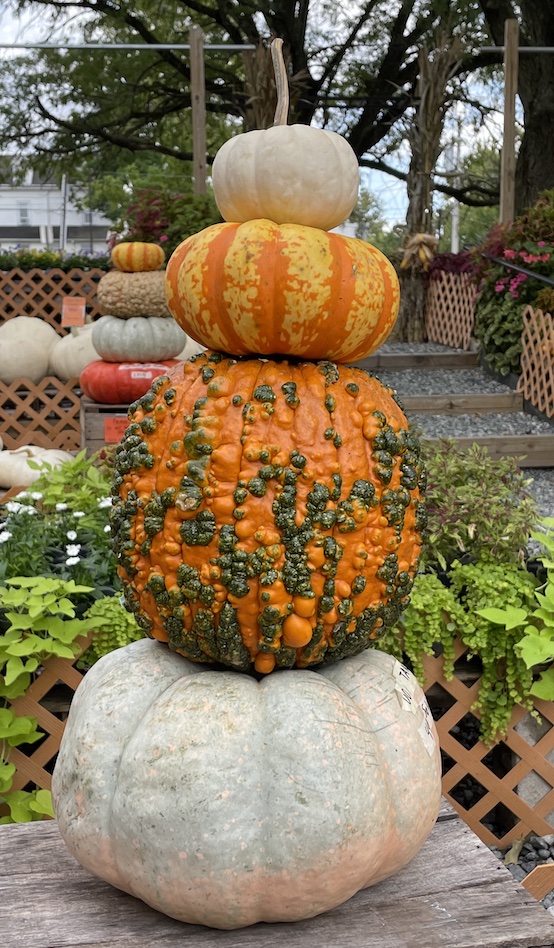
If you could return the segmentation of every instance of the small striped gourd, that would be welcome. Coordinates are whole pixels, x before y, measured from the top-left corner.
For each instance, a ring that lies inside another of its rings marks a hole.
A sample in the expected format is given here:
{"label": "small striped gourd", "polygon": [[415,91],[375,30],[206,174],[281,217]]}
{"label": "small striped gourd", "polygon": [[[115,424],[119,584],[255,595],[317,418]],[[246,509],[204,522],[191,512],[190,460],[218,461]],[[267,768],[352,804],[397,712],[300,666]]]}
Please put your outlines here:
{"label": "small striped gourd", "polygon": [[154,271],[161,268],[165,260],[165,254],[163,249],[159,244],[137,241],[124,241],[115,245],[111,252],[111,259],[115,268],[124,272],[137,272]]}

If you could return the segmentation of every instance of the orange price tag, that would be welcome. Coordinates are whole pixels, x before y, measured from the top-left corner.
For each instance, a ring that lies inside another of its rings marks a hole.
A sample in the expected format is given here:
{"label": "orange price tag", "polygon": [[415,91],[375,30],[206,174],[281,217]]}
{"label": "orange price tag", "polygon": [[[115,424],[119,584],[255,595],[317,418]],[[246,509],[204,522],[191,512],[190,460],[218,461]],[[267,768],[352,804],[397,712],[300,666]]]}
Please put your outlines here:
{"label": "orange price tag", "polygon": [[85,325],[86,302],[85,298],[74,296],[76,297],[65,297],[62,301],[62,313],[61,326],[81,326]]}
{"label": "orange price tag", "polygon": [[107,417],[104,421],[104,439],[106,443],[115,443],[120,441],[129,424],[128,418],[124,416]]}

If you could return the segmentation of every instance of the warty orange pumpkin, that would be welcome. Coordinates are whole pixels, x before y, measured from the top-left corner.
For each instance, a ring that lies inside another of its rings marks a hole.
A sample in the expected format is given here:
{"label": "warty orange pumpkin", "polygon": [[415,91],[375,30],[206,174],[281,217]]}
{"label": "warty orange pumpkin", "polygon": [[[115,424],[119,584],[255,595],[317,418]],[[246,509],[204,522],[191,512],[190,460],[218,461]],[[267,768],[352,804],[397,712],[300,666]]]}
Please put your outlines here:
{"label": "warty orange pumpkin", "polygon": [[295,224],[278,225],[269,220],[252,220],[241,224],[227,223],[212,225],[182,242],[170,258],[166,271],[166,297],[170,311],[187,334],[204,346],[238,355],[258,354],[267,355],[285,354],[310,360],[329,359],[339,362],[356,362],[366,357],[383,343],[394,326],[399,306],[399,285],[395,269],[382,253],[362,240]]}
{"label": "warty orange pumpkin", "polygon": [[129,408],[130,424],[116,453],[112,523],[115,549],[128,607],[148,635],[160,639],[192,661],[216,663],[267,674],[276,666],[308,666],[358,653],[397,620],[408,599],[419,552],[424,509],[419,500],[423,479],[417,442],[391,392],[364,371],[327,362],[294,364],[256,359],[236,360],[209,351],[157,378],[150,391]]}

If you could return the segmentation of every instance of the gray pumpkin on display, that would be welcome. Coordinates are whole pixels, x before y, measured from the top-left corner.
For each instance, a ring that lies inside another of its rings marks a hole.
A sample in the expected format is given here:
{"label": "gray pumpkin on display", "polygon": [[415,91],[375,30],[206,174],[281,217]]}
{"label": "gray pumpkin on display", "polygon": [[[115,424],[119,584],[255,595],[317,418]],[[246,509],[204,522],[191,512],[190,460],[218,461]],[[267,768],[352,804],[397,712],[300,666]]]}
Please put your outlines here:
{"label": "gray pumpkin on display", "polygon": [[136,316],[125,319],[110,315],[105,315],[95,322],[92,334],[92,342],[100,357],[107,362],[147,362],[172,359],[180,353],[187,341],[187,335],[174,320],[153,316]]}

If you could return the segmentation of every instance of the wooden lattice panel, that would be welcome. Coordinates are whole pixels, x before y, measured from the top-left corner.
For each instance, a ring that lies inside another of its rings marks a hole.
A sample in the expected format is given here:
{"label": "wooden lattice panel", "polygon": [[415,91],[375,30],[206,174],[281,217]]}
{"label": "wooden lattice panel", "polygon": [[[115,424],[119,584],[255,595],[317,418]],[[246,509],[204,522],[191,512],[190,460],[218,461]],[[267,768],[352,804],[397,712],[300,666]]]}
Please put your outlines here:
{"label": "wooden lattice panel", "polygon": [[66,273],[60,269],[55,268],[48,271],[33,269],[27,272],[19,269],[4,272],[0,271],[0,322],[18,316],[33,316],[42,318],[56,329],[63,336],[69,330],[61,326],[62,304],[64,296],[85,297],[87,318],[93,319],[102,315],[96,299],[97,285],[104,272],[98,268],[87,270],[73,269]]}
{"label": "wooden lattice panel", "polygon": [[31,444],[46,448],[54,448],[71,451],[79,450],[81,441],[80,424],[80,406],[81,396],[77,378],[64,382],[50,375],[37,384],[28,379],[19,379],[9,385],[0,381],[0,435],[3,439],[5,448],[11,449]]}
{"label": "wooden lattice panel", "polygon": [[516,390],[526,399],[549,418],[554,416],[554,320],[551,314],[526,306],[523,315],[521,371]]}
{"label": "wooden lattice panel", "polygon": [[59,749],[71,698],[81,681],[84,675],[73,666],[87,648],[91,638],[85,636],[77,640],[78,653],[74,659],[64,659],[52,657],[45,660],[41,672],[32,683],[24,695],[12,701],[9,706],[14,715],[30,715],[38,720],[38,729],[46,735],[37,745],[28,745],[28,751],[21,747],[11,749],[9,759],[16,767],[11,790],[24,789],[29,783],[43,789],[50,789],[52,768]]}
{"label": "wooden lattice panel", "polygon": [[[549,761],[549,754],[554,760],[554,702],[535,701],[535,707],[542,719],[543,736],[533,746],[515,728],[528,716],[528,712],[519,706],[514,710],[506,738],[492,748],[477,740],[468,747],[459,724],[468,715],[478,719],[479,715],[472,707],[478,696],[480,678],[468,679],[458,675],[449,682],[443,678],[443,658],[425,657],[423,661],[425,676],[425,689],[432,703],[436,700],[437,686],[448,707],[435,721],[445,762],[443,777],[443,793],[464,820],[486,845],[495,845],[502,849],[532,833],[540,836],[554,834],[554,825],[545,818],[554,811],[554,767]],[[520,795],[522,782],[531,775],[537,775],[544,787],[543,797],[532,806]],[[502,809],[502,823],[506,828],[496,835],[484,824],[499,805]],[[460,790],[469,780],[472,785],[470,795],[474,801],[476,788],[481,795],[477,802],[468,802],[467,808],[460,800]],[[462,643],[455,642],[456,661],[464,657],[468,650]]]}
{"label": "wooden lattice panel", "polygon": [[426,301],[426,314],[425,329],[428,340],[454,348],[465,350],[469,349],[474,323],[476,288],[467,275],[445,272],[440,272],[437,277],[430,280]]}

